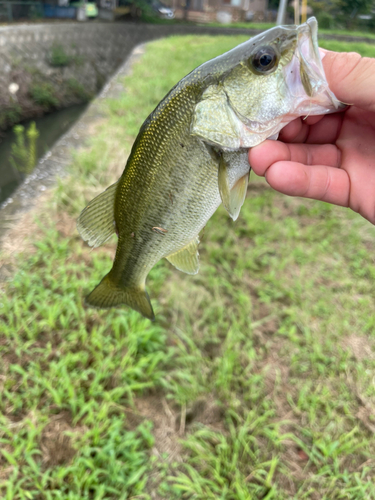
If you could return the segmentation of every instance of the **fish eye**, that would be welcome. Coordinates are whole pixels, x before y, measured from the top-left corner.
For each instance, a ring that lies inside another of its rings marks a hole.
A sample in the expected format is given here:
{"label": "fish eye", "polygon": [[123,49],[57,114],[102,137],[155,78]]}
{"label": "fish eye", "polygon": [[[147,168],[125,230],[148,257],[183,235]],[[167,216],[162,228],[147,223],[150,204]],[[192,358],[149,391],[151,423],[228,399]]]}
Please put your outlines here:
{"label": "fish eye", "polygon": [[276,51],[271,47],[260,47],[250,58],[250,62],[251,66],[255,71],[256,73],[261,74],[267,74],[271,72],[276,69],[278,61],[278,57]]}

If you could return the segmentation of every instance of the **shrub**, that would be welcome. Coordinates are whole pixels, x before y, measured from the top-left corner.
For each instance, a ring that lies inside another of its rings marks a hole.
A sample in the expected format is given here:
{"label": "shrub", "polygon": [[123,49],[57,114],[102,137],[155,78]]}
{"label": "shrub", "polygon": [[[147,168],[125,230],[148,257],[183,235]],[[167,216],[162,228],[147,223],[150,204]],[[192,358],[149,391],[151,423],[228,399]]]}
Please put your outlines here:
{"label": "shrub", "polygon": [[71,61],[71,57],[65,52],[64,48],[60,45],[54,45],[51,50],[50,59],[50,65],[53,66],[57,67],[61,67],[69,65]]}
{"label": "shrub", "polygon": [[39,134],[34,121],[32,122],[26,133],[28,141],[26,145],[25,136],[25,127],[21,125],[16,125],[14,128],[14,132],[16,136],[16,141],[12,145],[12,152],[10,158],[12,166],[21,172],[28,174],[32,172],[37,162],[37,150],[36,145]]}
{"label": "shrub", "polygon": [[79,81],[74,78],[70,78],[67,82],[67,87],[68,91],[79,99],[84,102],[88,101],[93,97],[91,93],[85,89],[85,88]]}
{"label": "shrub", "polygon": [[48,83],[42,83],[38,84],[35,84],[31,87],[30,92],[31,97],[36,103],[42,106],[47,109],[53,108],[58,106],[59,102],[55,95],[53,87]]}
{"label": "shrub", "polygon": [[317,19],[319,27],[319,28],[326,29],[333,29],[335,26],[335,20],[333,16],[327,12],[322,12],[317,15]]}

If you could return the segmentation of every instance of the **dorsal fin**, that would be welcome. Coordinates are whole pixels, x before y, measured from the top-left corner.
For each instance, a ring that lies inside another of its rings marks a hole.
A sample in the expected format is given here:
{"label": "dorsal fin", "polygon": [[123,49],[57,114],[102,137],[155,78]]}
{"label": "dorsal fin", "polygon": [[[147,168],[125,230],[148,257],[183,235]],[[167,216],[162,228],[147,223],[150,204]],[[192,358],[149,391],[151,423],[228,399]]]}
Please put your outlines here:
{"label": "dorsal fin", "polygon": [[199,238],[198,234],[193,240],[184,247],[178,251],[166,257],[169,262],[173,265],[179,270],[188,274],[197,274],[199,270],[199,254],[198,252]]}
{"label": "dorsal fin", "polygon": [[92,200],[81,213],[77,220],[77,228],[83,240],[87,242],[89,246],[98,247],[108,240],[115,231],[114,209],[115,197],[118,181],[109,187],[102,193]]}

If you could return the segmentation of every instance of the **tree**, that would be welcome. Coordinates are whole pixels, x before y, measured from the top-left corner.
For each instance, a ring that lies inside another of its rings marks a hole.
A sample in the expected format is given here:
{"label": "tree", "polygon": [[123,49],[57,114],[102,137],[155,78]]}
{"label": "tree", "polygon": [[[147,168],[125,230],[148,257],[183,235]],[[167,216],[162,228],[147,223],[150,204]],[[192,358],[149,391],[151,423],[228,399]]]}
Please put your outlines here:
{"label": "tree", "polygon": [[358,15],[363,14],[369,14],[373,5],[373,0],[335,0],[335,5],[337,9],[342,16],[345,23],[348,29],[352,27]]}

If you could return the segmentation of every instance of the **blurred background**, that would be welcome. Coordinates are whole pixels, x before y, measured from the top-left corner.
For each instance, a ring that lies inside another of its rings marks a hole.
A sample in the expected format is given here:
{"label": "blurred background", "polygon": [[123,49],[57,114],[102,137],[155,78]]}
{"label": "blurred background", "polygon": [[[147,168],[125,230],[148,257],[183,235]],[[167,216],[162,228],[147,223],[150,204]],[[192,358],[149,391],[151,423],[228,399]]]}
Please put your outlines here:
{"label": "blurred background", "polygon": [[294,0],[235,0],[162,0],[84,0],[80,2],[72,0],[50,0],[44,1],[22,0],[0,1],[0,21],[6,22],[35,21],[58,19],[57,20],[77,19],[81,21],[97,19],[109,20],[130,19],[145,19],[150,20],[154,17],[170,20],[181,20],[199,23],[211,23],[218,22],[223,24],[244,23],[275,23],[279,12],[279,22],[290,23],[294,22],[296,8],[301,14],[303,23],[305,16],[315,16],[318,20],[319,26],[324,29],[343,28],[371,31],[375,28],[374,14],[375,10],[372,0],[314,0],[298,2]]}

